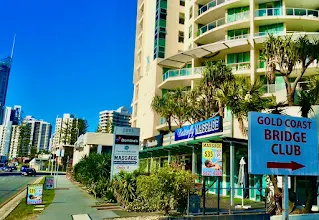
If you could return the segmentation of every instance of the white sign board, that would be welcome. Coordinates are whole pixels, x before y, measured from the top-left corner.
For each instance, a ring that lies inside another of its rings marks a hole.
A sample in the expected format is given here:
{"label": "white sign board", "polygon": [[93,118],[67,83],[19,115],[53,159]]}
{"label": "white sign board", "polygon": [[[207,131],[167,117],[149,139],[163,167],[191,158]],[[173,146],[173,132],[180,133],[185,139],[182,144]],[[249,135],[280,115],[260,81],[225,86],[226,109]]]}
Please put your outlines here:
{"label": "white sign board", "polygon": [[131,172],[138,169],[139,163],[139,140],[140,130],[139,128],[121,127],[114,127],[114,139],[112,151],[111,177],[111,178],[115,175],[119,173],[120,171]]}
{"label": "white sign board", "polygon": [[283,115],[259,113],[257,112],[249,112],[248,123],[249,132],[248,137],[248,153],[249,159],[248,170],[250,174],[294,175],[319,176],[318,153],[317,121],[308,118],[294,117]]}

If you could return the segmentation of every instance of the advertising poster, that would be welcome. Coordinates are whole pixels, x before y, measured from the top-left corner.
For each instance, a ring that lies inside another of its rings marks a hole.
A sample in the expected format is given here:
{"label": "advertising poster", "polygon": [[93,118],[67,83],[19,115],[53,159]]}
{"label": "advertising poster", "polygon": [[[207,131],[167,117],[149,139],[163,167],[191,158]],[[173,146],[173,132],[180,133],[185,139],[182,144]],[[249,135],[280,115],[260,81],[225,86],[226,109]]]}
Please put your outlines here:
{"label": "advertising poster", "polygon": [[28,205],[35,204],[42,204],[43,185],[44,184],[29,184],[27,188],[27,203]]}
{"label": "advertising poster", "polygon": [[222,176],[222,143],[202,143],[202,176],[208,176],[212,177],[217,176]]}
{"label": "advertising poster", "polygon": [[48,176],[50,177],[46,177],[45,180],[45,189],[54,189],[54,177],[52,176]]}
{"label": "advertising poster", "polygon": [[139,128],[119,127],[115,127],[114,132],[114,142],[112,152],[111,178],[116,175],[121,171],[127,172],[131,172],[138,169],[139,163],[139,138],[140,130]]}

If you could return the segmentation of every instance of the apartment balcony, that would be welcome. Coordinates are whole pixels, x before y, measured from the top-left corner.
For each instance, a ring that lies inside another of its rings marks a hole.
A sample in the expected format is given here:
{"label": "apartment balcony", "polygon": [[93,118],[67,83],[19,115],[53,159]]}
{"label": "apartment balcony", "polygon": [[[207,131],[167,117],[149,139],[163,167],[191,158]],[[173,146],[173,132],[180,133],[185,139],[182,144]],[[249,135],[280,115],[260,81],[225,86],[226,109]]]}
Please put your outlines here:
{"label": "apartment balcony", "polygon": [[226,17],[220,18],[201,27],[197,32],[197,36],[194,41],[197,43],[203,44],[207,44],[222,40],[225,38],[225,31],[233,29],[249,28],[249,11],[245,11],[243,12],[234,14]]}
{"label": "apartment balcony", "polygon": [[[287,8],[284,10],[281,8],[268,8],[266,9],[259,9],[255,11],[255,24],[259,26],[262,25],[267,25],[285,22],[287,30],[298,30],[298,28],[302,27],[303,31],[314,32],[318,30],[319,20],[319,10],[300,8]],[[306,21],[313,21],[311,22],[304,22]],[[311,23],[315,21],[317,23]]]}
{"label": "apartment balcony", "polygon": [[[304,75],[305,76],[309,76],[318,74],[319,69],[319,64],[318,60],[314,60],[308,67]],[[265,61],[261,60],[258,61],[257,69],[257,73],[261,73],[264,74],[266,72],[267,66]],[[303,65],[299,64],[295,66],[293,72],[292,70],[291,76],[295,76],[299,73]]]}
{"label": "apartment balcony", "polygon": [[173,70],[168,70],[163,76],[163,83],[159,84],[158,88],[163,89],[173,89],[178,87],[179,86],[186,87],[191,86],[192,79],[193,80],[200,79],[204,67],[198,67],[194,68],[189,68]]}
{"label": "apartment balcony", "polygon": [[238,63],[226,64],[232,69],[232,73],[238,75],[236,74],[244,75],[248,75],[249,77],[250,73],[250,62],[242,62]]}

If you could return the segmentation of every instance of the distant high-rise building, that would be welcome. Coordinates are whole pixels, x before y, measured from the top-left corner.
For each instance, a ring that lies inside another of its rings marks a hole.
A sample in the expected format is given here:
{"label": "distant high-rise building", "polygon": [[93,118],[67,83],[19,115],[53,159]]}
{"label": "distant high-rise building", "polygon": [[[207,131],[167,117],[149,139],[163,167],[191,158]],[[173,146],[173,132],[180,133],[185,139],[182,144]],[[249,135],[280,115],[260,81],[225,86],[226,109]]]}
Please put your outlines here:
{"label": "distant high-rise building", "polygon": [[0,155],[5,155],[6,157],[9,153],[10,149],[10,143],[13,125],[18,125],[19,123],[20,116],[21,112],[21,106],[14,106],[14,108],[8,107],[2,107],[1,112],[2,112],[1,116],[2,116],[1,120],[0,131]]}
{"label": "distant high-rise building", "polygon": [[44,151],[42,150],[48,151],[49,149],[49,141],[51,136],[51,132],[52,128],[51,124],[42,120],[37,120],[32,117],[33,116],[28,116],[24,119],[24,123],[29,124],[31,133],[30,136],[30,143],[32,147],[36,147],[37,148],[37,152]]}
{"label": "distant high-rise building", "polygon": [[67,145],[71,145],[71,136],[72,136],[71,132],[63,132],[67,130],[71,131],[70,130],[70,129],[73,125],[73,123],[76,123],[76,118],[71,114],[65,114],[64,113],[63,118],[56,118],[55,132],[53,136],[52,145],[52,151],[55,151],[55,149],[57,146],[62,144]]}
{"label": "distant high-rise building", "polygon": [[[20,130],[19,125],[13,125],[12,128],[11,134],[11,138],[9,152],[9,158],[16,158],[18,155],[18,151]],[[24,152],[27,153],[29,152]]]}
{"label": "distant high-rise building", "polygon": [[108,110],[102,111],[100,112],[99,121],[99,129],[101,132],[112,133],[114,129],[114,126],[130,127],[130,121],[131,115],[128,110],[128,109],[123,106],[115,110]]}
{"label": "distant high-rise building", "polygon": [[9,77],[10,72],[11,68],[12,57],[6,57],[8,58],[1,59],[0,62],[0,99],[0,106],[5,106],[7,90]]}

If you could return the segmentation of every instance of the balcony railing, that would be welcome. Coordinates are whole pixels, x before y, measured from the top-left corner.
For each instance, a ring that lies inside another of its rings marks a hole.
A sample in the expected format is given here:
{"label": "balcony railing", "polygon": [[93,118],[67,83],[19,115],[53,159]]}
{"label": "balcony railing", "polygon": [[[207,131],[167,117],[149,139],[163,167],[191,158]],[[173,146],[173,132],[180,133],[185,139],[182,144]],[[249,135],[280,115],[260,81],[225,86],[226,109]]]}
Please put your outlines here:
{"label": "balcony railing", "polygon": [[257,17],[272,16],[278,16],[283,15],[283,13],[282,8],[268,8],[264,9],[259,9],[255,11],[255,16]]}
{"label": "balcony railing", "polygon": [[232,71],[236,72],[234,71],[242,71],[249,70],[250,68],[250,62],[243,62],[239,63],[235,63],[229,64],[228,65],[232,70]]}
{"label": "balcony railing", "polygon": [[229,23],[241,20],[248,19],[249,17],[249,11],[242,11],[244,12],[237,13],[230,15],[227,16],[227,23]]}
{"label": "balcony railing", "polygon": [[255,37],[261,37],[269,35],[274,35],[276,36],[281,35],[285,35],[285,31],[270,31],[268,32],[259,32],[254,34]]}
{"label": "balcony railing", "polygon": [[244,34],[236,36],[229,37],[231,36],[228,36],[228,40],[243,39],[245,39],[249,37],[249,34]]}
{"label": "balcony railing", "polygon": [[167,80],[169,78],[183,76],[188,76],[197,74],[201,74],[203,70],[204,67],[198,67],[194,68],[190,68],[174,70],[168,70],[163,76],[163,81]]}
{"label": "balcony railing", "polygon": [[225,24],[228,23],[234,22],[240,20],[248,19],[249,17],[249,11],[246,11],[238,13],[231,15],[230,15],[226,18],[224,17],[214,21],[200,28],[199,29],[197,32],[197,36],[199,36],[209,31],[214,29],[215,28]]}
{"label": "balcony railing", "polygon": [[214,0],[205,5],[200,8],[198,12],[199,15],[203,14],[205,12],[210,9],[228,1],[231,1],[229,0]]}
{"label": "balcony railing", "polygon": [[303,16],[314,17],[319,18],[319,11],[317,10],[310,9],[296,8],[287,8],[286,11],[286,15],[289,16]]}
{"label": "balcony railing", "polygon": [[226,23],[225,21],[225,17],[222,18],[217,20],[216,20],[204,26],[199,29],[197,35],[199,36],[215,28],[225,24]]}
{"label": "balcony railing", "polygon": [[265,84],[263,87],[264,92],[269,94],[270,93],[275,93],[277,91],[276,88],[276,84]]}

